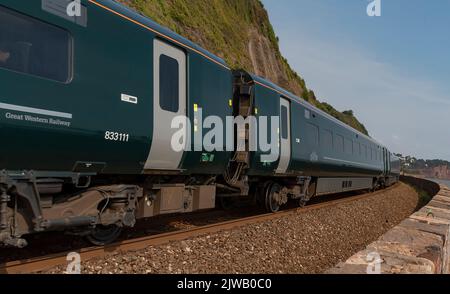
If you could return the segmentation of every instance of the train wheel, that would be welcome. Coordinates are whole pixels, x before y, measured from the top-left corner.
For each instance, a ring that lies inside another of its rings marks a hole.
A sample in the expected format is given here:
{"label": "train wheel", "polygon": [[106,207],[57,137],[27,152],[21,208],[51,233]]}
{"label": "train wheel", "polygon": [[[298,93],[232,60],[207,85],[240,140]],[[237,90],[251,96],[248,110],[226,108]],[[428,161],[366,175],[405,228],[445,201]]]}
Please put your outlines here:
{"label": "train wheel", "polygon": [[234,198],[230,197],[220,197],[219,202],[220,208],[222,208],[224,210],[231,210],[235,208],[236,206],[236,201]]}
{"label": "train wheel", "polygon": [[267,187],[265,195],[265,207],[267,211],[273,213],[278,212],[280,208],[279,201],[279,194],[281,190],[281,186],[276,183],[273,183]]}
{"label": "train wheel", "polygon": [[118,225],[112,225],[106,226],[98,225],[91,234],[87,236],[88,241],[95,245],[99,246],[103,246],[109,244],[110,244],[116,240],[120,235],[122,231],[122,227],[116,226]]}
{"label": "train wheel", "polygon": [[298,204],[300,208],[304,208],[306,205],[308,201],[302,198],[302,200],[301,198],[298,202]]}
{"label": "train wheel", "polygon": [[269,187],[272,183],[271,181],[267,181],[262,185],[257,187],[256,193],[257,193],[256,197],[258,206],[265,209],[266,198],[266,194]]}

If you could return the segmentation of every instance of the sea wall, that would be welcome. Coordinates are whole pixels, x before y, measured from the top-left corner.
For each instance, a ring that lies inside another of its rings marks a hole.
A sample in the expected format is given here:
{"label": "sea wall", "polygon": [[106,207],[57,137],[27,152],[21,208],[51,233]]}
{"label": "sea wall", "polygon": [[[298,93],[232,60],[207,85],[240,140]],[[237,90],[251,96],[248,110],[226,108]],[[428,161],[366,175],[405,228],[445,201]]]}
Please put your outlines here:
{"label": "sea wall", "polygon": [[354,255],[346,261],[327,271],[332,274],[372,274],[376,273],[391,274],[450,274],[450,189],[446,187],[424,179],[406,176],[401,178],[402,181],[425,191],[429,194],[434,196],[430,202],[397,226],[361,251]]}

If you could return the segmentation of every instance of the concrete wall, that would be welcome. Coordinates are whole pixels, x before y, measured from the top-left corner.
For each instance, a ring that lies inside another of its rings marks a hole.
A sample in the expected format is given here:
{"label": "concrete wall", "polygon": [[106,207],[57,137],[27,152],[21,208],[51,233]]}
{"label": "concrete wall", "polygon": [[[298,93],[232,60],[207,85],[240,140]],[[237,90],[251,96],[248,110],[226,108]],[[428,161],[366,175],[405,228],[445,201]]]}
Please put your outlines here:
{"label": "concrete wall", "polygon": [[430,195],[434,196],[438,194],[441,188],[440,185],[434,182],[425,179],[409,176],[401,176],[400,179],[401,181],[410,185],[421,189],[425,191]]}
{"label": "concrete wall", "polygon": [[375,273],[391,274],[398,273],[450,274],[450,189],[427,180],[410,177],[402,177],[402,181],[426,191],[433,196],[432,201],[373,243],[367,246],[365,250],[359,252],[346,261],[329,270],[327,273],[338,274],[352,273],[356,274]]}

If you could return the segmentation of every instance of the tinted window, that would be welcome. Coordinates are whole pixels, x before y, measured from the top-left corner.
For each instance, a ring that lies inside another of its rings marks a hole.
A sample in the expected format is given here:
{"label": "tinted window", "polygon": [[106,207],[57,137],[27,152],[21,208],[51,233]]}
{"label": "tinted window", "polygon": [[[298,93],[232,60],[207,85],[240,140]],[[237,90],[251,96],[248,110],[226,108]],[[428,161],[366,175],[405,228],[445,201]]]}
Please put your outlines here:
{"label": "tinted window", "polygon": [[177,60],[165,55],[161,55],[160,58],[160,107],[164,110],[177,113],[179,109],[179,65]]}
{"label": "tinted window", "polygon": [[328,130],[325,130],[321,132],[321,143],[322,147],[326,148],[327,149],[332,149],[333,145],[332,132]]}
{"label": "tinted window", "polygon": [[70,79],[71,67],[71,38],[68,32],[62,29],[40,21],[11,11],[0,6],[0,67],[14,71],[33,75],[62,82],[66,82]]}
{"label": "tinted window", "polygon": [[313,147],[318,146],[319,144],[319,128],[315,125],[308,123],[307,126],[307,140],[309,145]]}
{"label": "tinted window", "polygon": [[288,139],[288,112],[287,107],[283,106],[281,106],[281,113],[282,129],[281,127],[282,134],[282,138],[284,139]]}
{"label": "tinted window", "polygon": [[335,150],[339,152],[343,152],[344,150],[344,140],[343,136],[339,135],[336,135],[335,142]]}
{"label": "tinted window", "polygon": [[346,138],[345,141],[345,146],[344,144],[345,152],[345,153],[351,155],[353,152],[353,145],[352,141]]}

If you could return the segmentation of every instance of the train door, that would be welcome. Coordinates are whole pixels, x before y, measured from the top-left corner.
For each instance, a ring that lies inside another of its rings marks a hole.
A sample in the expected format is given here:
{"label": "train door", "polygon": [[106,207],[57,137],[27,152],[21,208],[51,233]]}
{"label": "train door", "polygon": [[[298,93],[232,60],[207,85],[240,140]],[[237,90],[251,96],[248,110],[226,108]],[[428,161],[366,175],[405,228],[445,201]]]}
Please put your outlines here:
{"label": "train door", "polygon": [[386,175],[389,176],[391,172],[391,152],[387,152],[388,156],[387,163],[387,171]]}
{"label": "train door", "polygon": [[386,148],[383,148],[383,157],[384,171],[384,175],[387,176],[389,171],[389,164],[388,153]]}
{"label": "train door", "polygon": [[291,139],[290,116],[290,103],[287,99],[280,97],[280,153],[279,164],[276,173],[282,174],[286,172],[289,166],[291,158]]}
{"label": "train door", "polygon": [[[179,134],[179,129],[171,129],[172,120],[176,117],[181,117],[184,121],[186,118],[186,55],[182,50],[156,39],[154,41],[154,85],[153,108],[154,113],[153,126],[153,137],[149,155],[144,169],[165,170],[177,170],[180,166],[183,154],[183,150],[179,151],[172,147],[172,138],[175,133]],[[186,145],[187,137],[187,128],[185,128],[184,141]]]}

